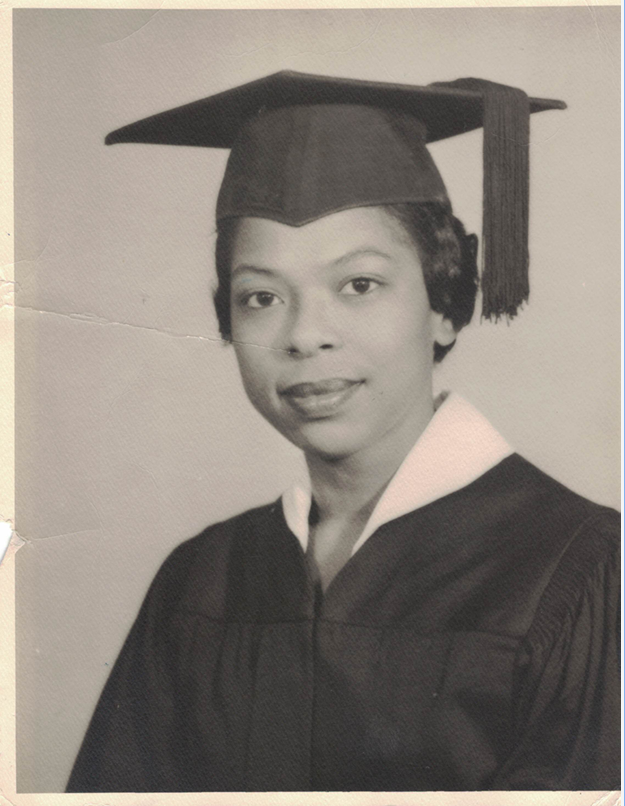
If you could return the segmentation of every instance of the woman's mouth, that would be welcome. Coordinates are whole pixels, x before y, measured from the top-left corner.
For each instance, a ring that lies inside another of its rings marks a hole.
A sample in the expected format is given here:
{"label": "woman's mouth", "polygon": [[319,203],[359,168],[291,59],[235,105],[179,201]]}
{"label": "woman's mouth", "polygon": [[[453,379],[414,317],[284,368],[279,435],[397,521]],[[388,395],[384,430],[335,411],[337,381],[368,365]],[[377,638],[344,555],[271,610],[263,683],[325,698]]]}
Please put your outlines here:
{"label": "woman's mouth", "polygon": [[340,378],[333,378],[320,381],[297,383],[279,392],[293,410],[308,419],[322,419],[334,415],[357,391],[364,382]]}

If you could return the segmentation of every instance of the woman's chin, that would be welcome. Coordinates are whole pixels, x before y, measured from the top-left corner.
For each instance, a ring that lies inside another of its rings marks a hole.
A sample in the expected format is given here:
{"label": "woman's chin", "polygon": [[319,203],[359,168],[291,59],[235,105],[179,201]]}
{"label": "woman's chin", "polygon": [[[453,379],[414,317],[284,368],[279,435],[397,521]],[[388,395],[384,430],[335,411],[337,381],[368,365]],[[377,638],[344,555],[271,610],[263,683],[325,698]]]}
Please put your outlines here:
{"label": "woman's chin", "polygon": [[347,424],[320,420],[307,423],[293,432],[285,434],[286,438],[308,455],[314,455],[329,461],[337,461],[346,458],[363,449],[373,441],[372,435],[364,433],[361,429],[350,428]]}

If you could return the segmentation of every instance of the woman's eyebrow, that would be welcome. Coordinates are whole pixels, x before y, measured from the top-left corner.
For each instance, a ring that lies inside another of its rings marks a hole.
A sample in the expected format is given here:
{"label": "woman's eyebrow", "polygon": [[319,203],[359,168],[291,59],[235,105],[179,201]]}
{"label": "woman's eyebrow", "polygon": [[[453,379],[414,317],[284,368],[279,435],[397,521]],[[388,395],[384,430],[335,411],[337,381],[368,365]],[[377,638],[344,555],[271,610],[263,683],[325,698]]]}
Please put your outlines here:
{"label": "woman's eyebrow", "polygon": [[348,252],[332,262],[331,266],[339,266],[356,258],[370,256],[377,257],[381,257],[391,262],[393,259],[390,255],[374,247],[363,247]]}
{"label": "woman's eyebrow", "polygon": [[234,280],[240,275],[246,273],[251,273],[260,274],[265,276],[272,275],[270,276],[276,275],[274,271],[270,269],[249,264],[239,264],[232,272],[231,279]]}

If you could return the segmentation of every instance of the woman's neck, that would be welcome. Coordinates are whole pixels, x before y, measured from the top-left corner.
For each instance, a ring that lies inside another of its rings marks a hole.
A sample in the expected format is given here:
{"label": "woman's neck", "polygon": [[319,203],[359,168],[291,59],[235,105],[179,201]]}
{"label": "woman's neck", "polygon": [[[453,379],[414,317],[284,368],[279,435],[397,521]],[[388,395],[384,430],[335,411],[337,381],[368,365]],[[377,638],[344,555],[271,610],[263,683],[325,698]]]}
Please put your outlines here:
{"label": "woman's neck", "polygon": [[434,412],[434,404],[416,410],[397,427],[391,429],[373,444],[345,457],[327,457],[311,454],[306,457],[319,521],[362,521],[364,525],[391,479],[429,422]]}

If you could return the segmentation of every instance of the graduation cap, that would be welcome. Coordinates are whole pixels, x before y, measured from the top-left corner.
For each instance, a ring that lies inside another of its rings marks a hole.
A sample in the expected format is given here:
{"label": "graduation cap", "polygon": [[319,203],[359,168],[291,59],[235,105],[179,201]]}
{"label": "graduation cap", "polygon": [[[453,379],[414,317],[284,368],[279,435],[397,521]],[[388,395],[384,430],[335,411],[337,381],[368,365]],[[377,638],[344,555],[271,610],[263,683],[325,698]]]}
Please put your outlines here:
{"label": "graduation cap", "polygon": [[217,220],[246,216],[264,217],[298,227],[331,213],[355,207],[413,202],[449,202],[444,183],[425,144],[483,127],[483,317],[514,316],[520,304],[528,298],[529,114],[567,106],[561,101],[528,97],[523,91],[484,80],[471,78],[422,86],[354,80],[284,71],[121,127],[107,136],[106,144],[133,142],[232,149],[217,201]]}

